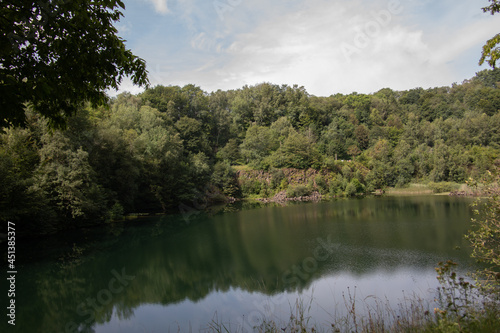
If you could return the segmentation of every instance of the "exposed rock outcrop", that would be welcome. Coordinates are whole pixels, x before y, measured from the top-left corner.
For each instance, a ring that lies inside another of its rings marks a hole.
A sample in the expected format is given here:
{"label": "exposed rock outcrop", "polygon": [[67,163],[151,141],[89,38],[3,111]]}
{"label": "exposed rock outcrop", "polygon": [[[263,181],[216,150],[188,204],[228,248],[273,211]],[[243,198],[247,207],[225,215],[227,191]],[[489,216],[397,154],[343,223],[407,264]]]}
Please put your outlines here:
{"label": "exposed rock outcrop", "polygon": [[320,201],[324,198],[323,197],[320,193],[316,191],[312,193],[308,196],[304,196],[289,198],[287,196],[286,191],[282,191],[278,193],[272,198],[263,198],[257,199],[258,201],[266,203],[272,203],[270,202],[278,203],[295,201],[296,202],[307,202],[311,201],[316,202]]}

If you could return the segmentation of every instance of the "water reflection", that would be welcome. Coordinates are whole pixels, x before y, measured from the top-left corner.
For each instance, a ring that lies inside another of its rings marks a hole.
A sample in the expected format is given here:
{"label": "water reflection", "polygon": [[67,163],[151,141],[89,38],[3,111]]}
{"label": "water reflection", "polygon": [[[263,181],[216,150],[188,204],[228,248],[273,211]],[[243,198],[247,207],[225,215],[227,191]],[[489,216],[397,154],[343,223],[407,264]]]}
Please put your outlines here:
{"label": "water reflection", "polygon": [[182,217],[162,217],[83,231],[23,245],[25,261],[18,276],[19,292],[18,296],[18,332],[87,332],[142,331],[165,331],[165,326],[175,331],[177,324],[184,332],[190,324],[194,330],[209,323],[216,313],[234,323],[255,311],[266,301],[274,305],[272,315],[289,314],[290,306],[299,295],[314,295],[318,316],[326,321],[329,314],[321,315],[328,302],[335,304],[334,295],[356,285],[361,293],[368,295],[375,292],[426,290],[435,285],[434,267],[438,261],[452,258],[461,262],[464,268],[472,264],[463,235],[469,226],[471,212],[466,199],[442,197],[406,197],[402,198],[374,198],[259,208],[245,207],[232,213],[216,212],[197,215],[187,224]]}

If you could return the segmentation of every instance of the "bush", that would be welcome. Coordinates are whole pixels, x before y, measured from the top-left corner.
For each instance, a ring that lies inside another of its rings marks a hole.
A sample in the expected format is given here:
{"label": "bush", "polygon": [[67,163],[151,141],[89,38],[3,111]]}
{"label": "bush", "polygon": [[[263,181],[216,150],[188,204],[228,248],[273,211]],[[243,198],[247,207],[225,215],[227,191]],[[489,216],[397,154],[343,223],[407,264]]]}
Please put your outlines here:
{"label": "bush", "polygon": [[328,185],[328,184],[322,175],[317,175],[315,178],[316,185],[318,190],[322,195],[327,194],[329,190]]}
{"label": "bush", "polygon": [[124,209],[122,205],[118,202],[115,202],[115,203],[109,210],[106,215],[106,220],[107,222],[111,222],[115,221],[122,220],[124,216]]}
{"label": "bush", "polygon": [[330,183],[330,188],[329,186],[330,194],[333,195],[342,195],[345,188],[344,183],[345,183],[343,177],[340,175],[338,175],[336,179]]}
{"label": "bush", "polygon": [[357,179],[359,178],[353,178],[351,182],[351,184],[353,184],[356,190],[356,193],[359,194],[364,193],[365,191],[365,186]]}
{"label": "bush", "polygon": [[345,190],[345,194],[348,196],[353,196],[357,193],[356,191],[356,187],[351,181],[347,186]]}
{"label": "bush", "polygon": [[261,182],[259,195],[266,198],[270,196],[272,194],[272,190],[269,187],[266,182]]}
{"label": "bush", "polygon": [[439,307],[434,309],[435,316],[435,321],[426,323],[426,331],[449,332],[499,332],[500,324],[498,317],[500,309],[497,301],[493,301],[494,295],[490,292],[487,293],[468,282],[465,278],[458,276],[455,271],[457,264],[449,260],[445,263],[441,262],[436,270],[440,284],[437,291],[437,302]]}
{"label": "bush", "polygon": [[211,178],[211,182],[216,186],[222,190],[225,195],[233,197],[239,195],[239,188],[236,177],[236,173],[234,171],[231,167],[228,161],[223,161],[215,164],[213,172]]}
{"label": "bush", "polygon": [[244,195],[247,196],[252,195],[256,195],[260,194],[262,189],[262,185],[260,181],[256,180],[248,179],[246,179],[242,181],[241,185],[241,189]]}
{"label": "bush", "polygon": [[[471,220],[476,227],[465,236],[470,241],[473,251],[472,256],[487,266],[482,271],[478,272],[478,278],[483,281],[484,286],[494,286],[493,289],[497,291],[499,298],[500,282],[500,186],[500,175],[491,176],[492,179],[486,180],[482,187],[482,194],[488,197],[486,200],[479,199],[473,204],[474,212],[480,218]],[[477,188],[477,185],[471,184]]]}
{"label": "bush", "polygon": [[272,189],[277,189],[281,184],[285,177],[283,170],[279,169],[274,169],[273,167],[270,172],[271,174],[271,178],[270,185]]}
{"label": "bush", "polygon": [[336,171],[337,169],[337,161],[332,157],[325,157],[323,161],[323,165],[322,165],[324,169],[331,171]]}
{"label": "bush", "polygon": [[287,178],[283,178],[280,183],[279,190],[283,190],[287,189],[289,185],[288,180]]}
{"label": "bush", "polygon": [[296,185],[298,186],[293,186],[288,188],[287,191],[287,197],[289,198],[293,198],[298,197],[307,196],[311,194],[311,190],[306,186],[302,185]]}
{"label": "bush", "polygon": [[352,178],[352,172],[351,168],[347,165],[344,165],[342,168],[342,173],[343,177],[349,180]]}
{"label": "bush", "polygon": [[454,183],[448,182],[442,182],[434,183],[436,182],[432,182],[428,183],[429,188],[433,190],[434,193],[441,193],[450,192],[458,189],[459,185]]}

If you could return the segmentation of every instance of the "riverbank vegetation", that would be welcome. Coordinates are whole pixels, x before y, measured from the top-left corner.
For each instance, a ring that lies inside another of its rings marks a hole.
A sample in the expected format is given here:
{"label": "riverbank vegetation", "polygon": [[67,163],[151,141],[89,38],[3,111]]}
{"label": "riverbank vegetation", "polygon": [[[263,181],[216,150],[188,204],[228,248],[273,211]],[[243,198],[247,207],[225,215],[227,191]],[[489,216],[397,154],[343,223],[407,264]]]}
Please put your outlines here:
{"label": "riverbank vegetation", "polygon": [[[69,119],[66,130],[54,130],[46,119],[26,109],[26,127],[4,128],[0,136],[0,218],[25,224],[24,232],[37,234],[93,222],[116,220],[129,213],[157,213],[190,209],[200,209],[213,202],[223,201],[229,197],[271,197],[283,191],[289,196],[301,196],[315,192],[332,197],[368,193],[387,188],[412,188],[412,183],[425,184],[436,192],[443,186],[450,191],[471,178],[478,178],[500,163],[500,69],[482,71],[472,79],[447,87],[401,91],[383,89],[371,95],[357,94],[317,97],[308,94],[303,87],[264,83],[235,90],[207,93],[195,86],[156,86],[139,95],[121,94],[102,107],[83,106]],[[259,172],[266,172],[266,180],[259,179]]]}

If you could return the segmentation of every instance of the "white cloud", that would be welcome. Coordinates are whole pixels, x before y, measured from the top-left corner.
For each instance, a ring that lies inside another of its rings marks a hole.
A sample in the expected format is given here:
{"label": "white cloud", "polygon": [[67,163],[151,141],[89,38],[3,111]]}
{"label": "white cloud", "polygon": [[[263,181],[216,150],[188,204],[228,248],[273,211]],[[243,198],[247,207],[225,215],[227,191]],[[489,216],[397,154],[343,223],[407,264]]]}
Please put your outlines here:
{"label": "white cloud", "polygon": [[160,13],[162,14],[166,14],[170,12],[169,11],[167,4],[167,0],[149,0],[154,6],[155,10]]}
{"label": "white cloud", "polygon": [[[213,90],[215,85],[224,89],[262,82],[282,83],[303,85],[312,94],[327,96],[338,92],[345,93],[356,91],[366,93],[374,92],[385,87],[401,90],[417,87],[429,87],[446,85],[466,79],[458,77],[451,64],[464,53],[486,38],[494,22],[478,21],[454,30],[441,28],[438,35],[429,35],[416,25],[405,26],[405,18],[411,15],[402,3],[388,16],[388,1],[371,2],[369,9],[361,2],[349,2],[314,0],[299,10],[267,20],[249,32],[237,35],[235,41],[226,51],[231,59],[215,72],[219,79],[208,86]],[[342,45],[351,47],[347,53]],[[380,16],[381,11],[387,16]]]}
{"label": "white cloud", "polygon": [[[477,68],[475,61],[466,69],[457,67],[466,62],[464,56],[479,45],[478,58],[481,44],[496,33],[500,17],[482,16],[471,12],[471,5],[467,1],[459,2],[452,10],[441,13],[434,2],[420,3],[402,1],[390,12],[389,2],[398,4],[397,0],[354,1],[308,0],[261,0],[233,2],[232,10],[224,13],[224,20],[220,19],[211,2],[202,4],[194,0],[177,0],[168,7],[166,0],[148,0],[181,18],[188,30],[157,29],[166,36],[156,36],[140,47],[150,67],[151,84],[179,85],[193,83],[208,91],[220,89],[237,89],[244,85],[265,82],[303,85],[312,94],[325,96],[339,92],[348,93],[355,91],[369,93],[387,87],[399,90],[421,87],[441,86],[461,81],[473,75]],[[183,31],[189,31],[176,41],[172,38]]]}
{"label": "white cloud", "polygon": [[[419,31],[412,31],[399,25],[396,15],[386,18],[379,23],[371,11],[364,14],[360,3],[347,3],[318,0],[309,3],[306,8],[270,20],[255,28],[252,32],[239,35],[236,40],[227,50],[232,60],[218,71],[221,81],[229,85],[253,84],[266,81],[279,84],[283,83],[304,85],[309,92],[319,95],[328,95],[338,92],[349,93],[353,91],[371,92],[387,86],[398,88],[415,85],[438,70],[430,62],[430,52]],[[351,45],[355,51],[348,58],[340,45]],[[386,10],[385,2],[380,2],[380,10]],[[360,42],[358,36],[364,36],[364,41]]]}

